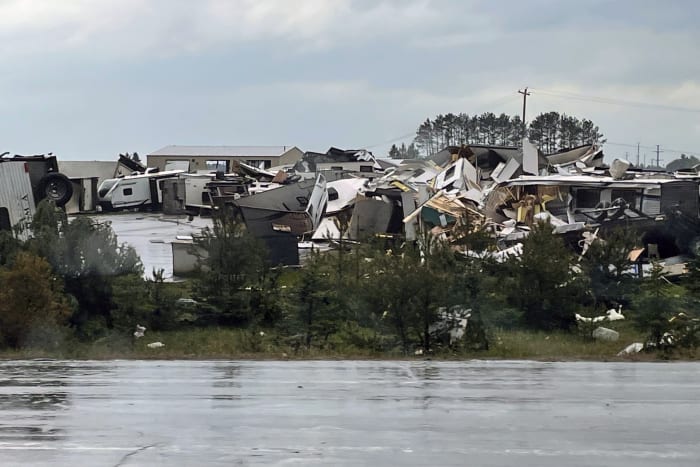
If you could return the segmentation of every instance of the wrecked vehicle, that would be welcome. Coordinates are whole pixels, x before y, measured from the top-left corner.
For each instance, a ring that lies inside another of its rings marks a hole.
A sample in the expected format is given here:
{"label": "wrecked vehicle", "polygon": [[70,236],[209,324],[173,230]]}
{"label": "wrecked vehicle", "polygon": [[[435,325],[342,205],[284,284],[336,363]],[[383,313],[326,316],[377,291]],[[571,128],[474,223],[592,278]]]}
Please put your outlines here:
{"label": "wrecked vehicle", "polygon": [[344,150],[334,147],[330,147],[326,153],[308,152],[304,153],[303,157],[293,167],[293,171],[305,178],[313,178],[317,172],[328,171],[337,171],[356,172],[366,174],[368,173],[383,172],[383,168],[371,152],[363,149],[357,150]]}
{"label": "wrecked vehicle", "polygon": [[297,244],[298,238],[317,229],[326,210],[328,201],[325,176],[318,174],[315,180],[305,180],[231,201],[229,205],[240,215],[248,231],[254,236],[264,241],[270,252],[270,258],[274,263],[295,265],[299,263]]}
{"label": "wrecked vehicle", "polygon": [[26,239],[26,232],[35,213],[35,202],[30,178],[25,162],[10,162],[0,158],[0,201],[0,231],[7,231],[11,232],[16,230],[20,232],[20,238]]}
{"label": "wrecked vehicle", "polygon": [[160,171],[155,169],[148,169],[143,173],[104,180],[98,188],[99,204],[103,210],[110,211],[123,209],[152,208],[159,208],[163,200],[163,180],[173,178],[184,171],[180,170]]}
{"label": "wrecked vehicle", "polygon": [[488,195],[485,204],[491,207],[489,212],[496,223],[507,226],[499,230],[499,236],[507,243],[520,240],[536,219],[546,219],[553,225],[555,233],[568,234],[576,242],[585,229],[600,228],[602,233],[612,228],[623,225],[637,229],[643,236],[644,243],[658,244],[663,257],[676,255],[680,252],[690,252],[700,231],[698,227],[698,185],[696,181],[680,180],[670,177],[655,176],[616,180],[609,176],[571,175],[552,175],[548,176],[524,176],[499,184]]}
{"label": "wrecked vehicle", "polygon": [[22,163],[29,176],[33,196],[35,203],[39,203],[42,199],[48,199],[54,202],[57,206],[62,207],[70,200],[73,194],[73,184],[67,176],[59,172],[57,158],[50,153],[47,155],[38,155],[28,156],[16,155],[12,157],[6,157],[9,153],[5,152],[0,157],[0,162],[7,162]]}

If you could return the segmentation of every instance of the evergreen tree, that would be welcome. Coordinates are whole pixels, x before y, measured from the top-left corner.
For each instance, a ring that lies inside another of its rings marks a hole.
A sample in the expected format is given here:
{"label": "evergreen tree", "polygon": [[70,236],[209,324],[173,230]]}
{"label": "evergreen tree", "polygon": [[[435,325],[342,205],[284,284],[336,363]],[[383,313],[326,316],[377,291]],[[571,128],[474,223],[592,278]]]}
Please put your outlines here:
{"label": "evergreen tree", "polygon": [[396,144],[392,144],[392,145],[389,151],[389,157],[392,159],[401,159],[401,154]]}
{"label": "evergreen tree", "polygon": [[406,159],[416,159],[420,157],[420,154],[414,143],[412,143],[404,150],[405,157],[402,158]]}
{"label": "evergreen tree", "polygon": [[622,227],[606,232],[604,238],[600,238],[594,241],[582,259],[581,263],[590,281],[590,291],[592,295],[594,308],[601,305],[606,309],[616,303],[620,304],[628,302],[634,283],[629,271],[633,263],[628,255],[637,243],[637,236],[633,229]]}
{"label": "evergreen tree", "polygon": [[[104,326],[111,328],[113,324],[112,310],[114,309],[113,294],[114,281],[121,276],[134,275],[140,278],[143,274],[143,267],[134,249],[124,244],[119,244],[113,231],[108,224],[98,222],[86,217],[79,217],[71,222],[67,221],[65,213],[48,200],[43,200],[38,207],[32,225],[34,236],[28,243],[29,250],[47,259],[55,273],[63,278],[66,292],[75,300],[77,307],[70,321],[81,330],[91,320],[101,323],[96,329],[98,334],[103,331]],[[136,293],[146,295],[146,283],[141,279],[141,288]]]}
{"label": "evergreen tree", "polygon": [[218,323],[223,324],[243,325],[258,322],[262,317],[250,305],[251,287],[261,284],[261,276],[268,268],[266,251],[262,243],[248,233],[243,222],[229,210],[214,211],[212,228],[206,227],[195,240],[196,252],[202,252],[199,259],[200,267],[193,284],[195,293],[201,300],[212,306]]}
{"label": "evergreen tree", "polygon": [[[423,156],[427,157],[451,145],[474,144],[519,146],[524,136],[524,129],[520,116],[512,116],[502,113],[497,116],[490,111],[479,115],[470,116],[466,113],[438,115],[433,119],[427,119],[418,127],[414,141],[416,147]],[[566,148],[604,141],[598,127],[586,118],[582,120],[556,112],[548,112],[536,116],[529,125],[529,137],[544,153],[552,153]]]}
{"label": "evergreen tree", "polygon": [[553,234],[551,224],[541,222],[534,225],[529,235],[523,242],[522,256],[509,258],[508,265],[515,284],[510,291],[510,301],[522,311],[525,326],[538,329],[568,329],[574,322],[574,317],[582,297],[582,290],[571,268],[573,261],[572,255],[559,236]]}
{"label": "evergreen tree", "polygon": [[670,329],[669,319],[678,312],[679,303],[677,286],[670,284],[663,273],[663,269],[658,263],[654,263],[651,271],[648,277],[644,279],[643,286],[635,300],[636,316],[634,322],[636,327],[641,331],[647,333],[648,341],[654,345],[659,345],[663,343],[662,339],[665,332]]}
{"label": "evergreen tree", "polygon": [[333,282],[333,276],[332,267],[318,251],[312,251],[301,271],[295,294],[296,302],[295,310],[292,321],[292,329],[299,330],[303,338],[303,342],[306,348],[310,349],[313,343],[318,341],[318,345],[323,345],[337,329],[339,324],[342,320],[342,311],[338,294],[338,290]]}

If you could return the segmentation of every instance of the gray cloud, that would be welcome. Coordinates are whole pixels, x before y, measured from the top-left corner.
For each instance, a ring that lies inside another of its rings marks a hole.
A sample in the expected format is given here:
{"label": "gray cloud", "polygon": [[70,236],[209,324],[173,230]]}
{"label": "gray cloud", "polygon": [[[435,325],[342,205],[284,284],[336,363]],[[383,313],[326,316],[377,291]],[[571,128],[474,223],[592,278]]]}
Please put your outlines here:
{"label": "gray cloud", "polygon": [[0,75],[0,110],[3,116],[2,150],[27,153],[53,150],[64,158],[113,158],[116,153],[134,149],[143,154],[167,144],[296,144],[305,149],[322,150],[331,144],[351,147],[376,144],[379,152],[389,147],[384,142],[413,131],[423,119],[445,112],[520,112],[519,87],[533,86],[529,115],[550,109],[594,119],[611,141],[652,144],[700,151],[700,113],[676,112],[610,105],[537,93],[537,89],[700,108],[700,66],[694,56],[700,33],[693,22],[700,12],[696,2],[591,1],[587,2],[533,1],[462,1],[242,0],[232,1],[128,0],[0,1],[0,56],[5,72]]}

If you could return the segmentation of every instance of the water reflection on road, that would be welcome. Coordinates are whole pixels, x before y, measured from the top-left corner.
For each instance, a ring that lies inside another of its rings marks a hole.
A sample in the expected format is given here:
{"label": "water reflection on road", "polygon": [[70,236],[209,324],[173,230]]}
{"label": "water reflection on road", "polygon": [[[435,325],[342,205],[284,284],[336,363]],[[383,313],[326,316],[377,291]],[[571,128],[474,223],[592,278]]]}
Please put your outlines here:
{"label": "water reflection on road", "polygon": [[544,466],[579,465],[700,465],[700,445],[698,441],[700,363],[613,363],[330,361],[279,362],[229,361],[8,361],[0,363],[0,465],[428,465],[521,465]]}

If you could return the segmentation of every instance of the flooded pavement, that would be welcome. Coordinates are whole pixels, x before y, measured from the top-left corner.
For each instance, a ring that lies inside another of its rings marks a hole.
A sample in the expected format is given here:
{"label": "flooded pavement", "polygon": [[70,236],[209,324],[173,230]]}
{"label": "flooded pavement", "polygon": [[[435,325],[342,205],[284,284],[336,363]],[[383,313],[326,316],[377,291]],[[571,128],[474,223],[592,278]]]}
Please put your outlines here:
{"label": "flooded pavement", "polygon": [[143,263],[145,275],[150,278],[154,269],[163,269],[165,280],[178,279],[173,277],[173,265],[172,250],[170,242],[176,239],[176,236],[188,236],[199,233],[204,227],[213,225],[211,219],[194,216],[191,221],[187,216],[166,216],[159,213],[109,213],[89,216],[99,222],[109,222],[116,236],[119,243],[125,243],[133,247]]}
{"label": "flooded pavement", "polygon": [[609,466],[700,466],[700,446],[698,442],[700,369],[699,363],[556,363],[526,362],[280,361],[5,361],[0,363],[0,466],[107,465],[413,465],[548,466],[604,465]]}

